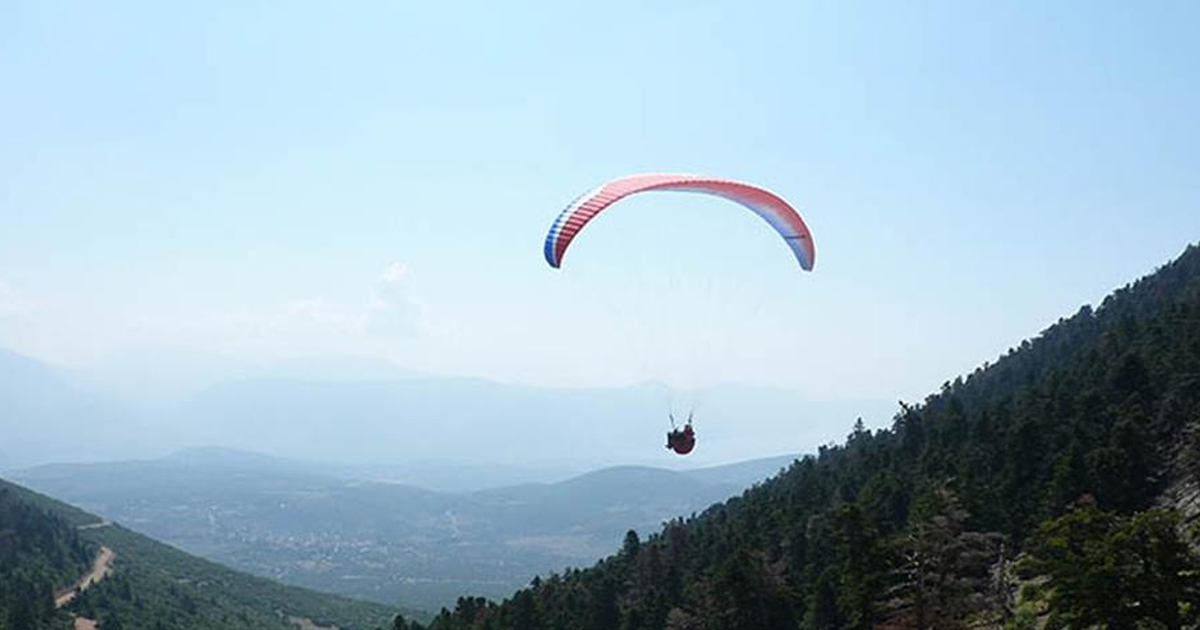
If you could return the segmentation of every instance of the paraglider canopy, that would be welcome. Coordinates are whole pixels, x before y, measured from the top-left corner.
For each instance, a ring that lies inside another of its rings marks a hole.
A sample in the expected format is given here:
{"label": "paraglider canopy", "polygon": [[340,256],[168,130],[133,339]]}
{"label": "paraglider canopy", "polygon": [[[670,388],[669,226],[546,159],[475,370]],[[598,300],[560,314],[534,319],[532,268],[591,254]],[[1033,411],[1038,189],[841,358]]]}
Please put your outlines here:
{"label": "paraglider canopy", "polygon": [[544,255],[550,267],[559,268],[568,247],[582,229],[597,215],[618,201],[631,195],[653,191],[673,191],[699,193],[729,199],[753,211],[768,223],[785,241],[795,256],[802,270],[811,271],[815,262],[815,248],[811,234],[796,209],[781,197],[772,192],[758,186],[731,180],[680,174],[647,174],[624,177],[609,182],[581,196],[563,210],[548,232],[544,247]]}

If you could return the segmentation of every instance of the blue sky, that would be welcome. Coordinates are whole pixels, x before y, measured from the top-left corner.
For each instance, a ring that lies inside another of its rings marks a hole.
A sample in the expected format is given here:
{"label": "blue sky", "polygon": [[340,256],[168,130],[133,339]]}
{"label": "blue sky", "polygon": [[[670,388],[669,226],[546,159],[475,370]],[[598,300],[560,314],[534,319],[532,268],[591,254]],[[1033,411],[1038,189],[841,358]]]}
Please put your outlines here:
{"label": "blue sky", "polygon": [[[182,346],[252,360],[331,355],[381,356],[420,371],[554,385],[609,385],[656,378],[685,385],[728,380],[784,386],[812,397],[916,398],[1171,258],[1200,236],[1200,46],[1193,34],[1200,6],[1189,2],[712,3],[688,2],[335,3],[268,2],[6,2],[0,15],[0,345],[59,363],[86,365],[130,347]],[[611,177],[642,171],[687,171],[746,179],[779,191],[800,207],[815,236],[819,256],[813,274],[797,271],[786,247],[753,215],[727,203],[684,195],[635,198],[601,218],[577,241],[561,272],[541,260],[541,240],[557,212],[579,193]]]}

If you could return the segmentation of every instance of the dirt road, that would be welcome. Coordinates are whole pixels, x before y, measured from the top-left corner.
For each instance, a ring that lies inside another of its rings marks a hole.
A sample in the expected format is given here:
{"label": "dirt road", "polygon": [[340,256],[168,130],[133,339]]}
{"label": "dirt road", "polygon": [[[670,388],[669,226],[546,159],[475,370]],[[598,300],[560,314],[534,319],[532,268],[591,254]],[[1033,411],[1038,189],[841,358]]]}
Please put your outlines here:
{"label": "dirt road", "polygon": [[55,598],[55,608],[62,608],[71,602],[78,592],[86,590],[111,573],[111,564],[117,554],[107,547],[102,546],[98,555],[94,561],[91,570],[86,574],[80,577],[73,586],[58,593]]}

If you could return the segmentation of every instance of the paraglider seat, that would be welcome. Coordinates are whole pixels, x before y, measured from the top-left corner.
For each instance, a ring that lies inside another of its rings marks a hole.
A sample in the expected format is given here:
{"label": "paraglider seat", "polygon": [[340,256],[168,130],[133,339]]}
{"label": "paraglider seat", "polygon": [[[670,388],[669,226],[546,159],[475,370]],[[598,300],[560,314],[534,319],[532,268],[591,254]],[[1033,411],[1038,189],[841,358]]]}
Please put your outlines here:
{"label": "paraglider seat", "polygon": [[667,443],[666,447],[679,455],[686,455],[694,449],[696,441],[695,433],[690,423],[682,429],[674,429],[667,434]]}

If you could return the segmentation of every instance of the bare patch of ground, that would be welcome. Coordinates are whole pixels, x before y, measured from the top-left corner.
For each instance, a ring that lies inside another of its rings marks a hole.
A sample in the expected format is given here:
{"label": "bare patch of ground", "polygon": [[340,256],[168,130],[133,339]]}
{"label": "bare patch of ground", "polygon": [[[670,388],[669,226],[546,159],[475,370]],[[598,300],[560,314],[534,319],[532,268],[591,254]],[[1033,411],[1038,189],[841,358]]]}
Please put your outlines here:
{"label": "bare patch of ground", "polygon": [[291,623],[295,624],[299,630],[339,630],[338,626],[319,626],[309,618],[305,618],[293,616],[289,616],[288,619]]}

